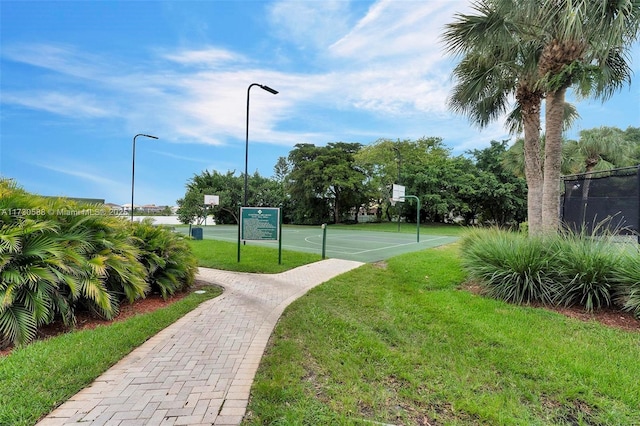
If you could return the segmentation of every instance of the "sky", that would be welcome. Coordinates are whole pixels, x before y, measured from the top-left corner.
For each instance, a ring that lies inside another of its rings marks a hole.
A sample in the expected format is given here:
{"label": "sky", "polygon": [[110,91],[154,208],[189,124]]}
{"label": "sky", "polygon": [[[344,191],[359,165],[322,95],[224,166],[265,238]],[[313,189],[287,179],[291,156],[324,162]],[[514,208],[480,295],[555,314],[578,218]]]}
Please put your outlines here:
{"label": "sky", "polygon": [[[96,198],[118,204],[131,203],[133,136],[147,133],[159,138],[136,137],[135,204],[175,205],[190,178],[205,171],[244,173],[246,153],[248,172],[270,177],[279,157],[286,157],[297,143],[357,142],[366,145],[382,138],[396,140],[441,137],[454,156],[489,146],[491,140],[510,139],[501,121],[481,130],[447,108],[446,101],[453,83],[451,73],[458,59],[446,54],[439,36],[456,13],[469,12],[469,0],[405,1],[401,0],[185,1],[111,1],[21,1],[0,0],[0,176],[13,179],[25,190],[42,195]],[[573,100],[581,117],[565,136],[577,139],[580,130],[603,126],[640,127],[640,45],[634,45],[632,55],[633,81],[605,103],[597,100]],[[246,147],[247,91],[249,96],[248,154]],[[252,83],[267,85],[280,93],[273,95]]]}

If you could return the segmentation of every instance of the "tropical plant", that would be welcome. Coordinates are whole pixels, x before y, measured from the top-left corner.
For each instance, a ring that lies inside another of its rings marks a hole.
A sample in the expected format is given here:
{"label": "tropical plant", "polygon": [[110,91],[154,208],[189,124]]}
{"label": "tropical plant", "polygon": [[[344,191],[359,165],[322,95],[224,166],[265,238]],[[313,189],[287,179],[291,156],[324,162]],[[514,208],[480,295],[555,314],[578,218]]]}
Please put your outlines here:
{"label": "tropical plant", "polygon": [[634,165],[635,161],[633,149],[635,148],[625,137],[625,133],[620,129],[612,127],[602,127],[580,131],[579,141],[570,141],[565,144],[563,154],[563,173],[572,174],[585,173],[589,174],[596,171],[601,171]]}
{"label": "tropical plant", "polygon": [[461,243],[461,257],[463,267],[468,271],[470,279],[478,282],[488,296],[501,300],[519,304],[537,302],[553,304],[557,298],[551,273],[553,269],[550,265],[552,257],[544,240],[539,237],[528,238],[524,235],[493,228],[474,230],[463,236]]}
{"label": "tropical plant", "polygon": [[193,284],[197,270],[197,261],[183,235],[173,232],[167,227],[153,225],[152,219],[147,219],[143,221],[131,223],[131,230],[141,254],[139,260],[146,267],[146,281],[149,286],[150,291],[160,293],[165,299],[177,292],[185,289]]}
{"label": "tropical plant", "polygon": [[571,86],[579,96],[595,96],[605,100],[630,80],[631,72],[628,55],[631,45],[638,37],[638,29],[640,25],[640,3],[635,0],[605,1],[582,0],[571,2],[551,0],[525,2],[523,8],[528,19],[521,27],[521,34],[529,33],[524,37],[542,41],[543,47],[538,64],[539,86],[546,94],[545,120],[546,132],[543,201],[543,230],[556,232],[558,225],[559,187],[558,183],[561,171],[563,117],[566,92]]}
{"label": "tropical plant", "polygon": [[[17,344],[27,343],[35,337],[38,328],[60,317],[68,326],[75,323],[75,312],[79,309],[87,309],[107,319],[113,318],[117,313],[122,300],[132,301],[145,296],[151,285],[158,286],[161,293],[166,296],[192,283],[195,275],[195,261],[189,248],[183,240],[166,229],[156,229],[147,223],[134,225],[118,217],[110,216],[105,206],[80,204],[67,199],[41,197],[27,193],[10,180],[0,180],[0,344],[11,342]],[[139,226],[140,239],[132,236],[132,227]]]}
{"label": "tropical plant", "polygon": [[554,267],[553,272],[557,290],[557,302],[566,306],[578,305],[584,307],[588,312],[612,305],[618,268],[621,260],[621,250],[613,245],[609,236],[592,237],[583,233],[576,235],[569,231],[563,231],[551,240]]}
{"label": "tropical plant", "polygon": [[506,1],[483,0],[473,4],[474,15],[457,14],[455,22],[447,25],[443,37],[447,50],[453,54],[462,55],[462,59],[453,72],[457,82],[449,99],[449,106],[455,111],[467,115],[473,123],[482,128],[506,113],[512,96],[516,99],[516,105],[509,115],[509,125],[511,132],[524,131],[524,172],[527,184],[527,218],[531,234],[536,236],[542,229],[542,163],[540,157],[540,111],[544,93],[536,87],[536,65],[541,47],[534,41],[525,42],[518,32],[518,28],[507,19],[510,7],[517,7]]}
{"label": "tropical plant", "polygon": [[55,223],[48,221],[37,222],[29,219],[23,219],[7,224],[3,224],[0,229],[0,341],[4,339],[19,344],[25,343],[34,338],[38,327],[51,322],[56,311],[67,314],[69,309],[66,298],[61,295],[61,283],[71,284],[71,288],[76,287],[75,272],[65,260],[67,253],[63,244],[57,236],[58,229]]}

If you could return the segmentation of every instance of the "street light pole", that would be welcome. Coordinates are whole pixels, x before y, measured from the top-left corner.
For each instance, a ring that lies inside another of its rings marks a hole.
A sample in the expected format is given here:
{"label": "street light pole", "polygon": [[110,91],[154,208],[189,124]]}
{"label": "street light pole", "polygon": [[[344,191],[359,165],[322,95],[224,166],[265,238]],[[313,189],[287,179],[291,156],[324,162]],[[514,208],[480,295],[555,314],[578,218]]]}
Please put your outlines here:
{"label": "street light pole", "polygon": [[246,134],[245,157],[245,163],[244,186],[244,201],[243,206],[247,207],[248,199],[248,146],[249,124],[249,110],[250,90],[253,86],[257,86],[275,95],[280,93],[274,89],[273,89],[268,86],[256,83],[253,83],[248,86],[247,93],[247,97],[246,130]]}
{"label": "street light pole", "polygon": [[133,218],[134,214],[134,191],[135,169],[135,154],[136,138],[140,136],[154,139],[158,139],[158,137],[146,134],[136,134],[133,138],[132,162],[132,173],[131,196],[131,212],[130,210],[131,223],[135,219]]}

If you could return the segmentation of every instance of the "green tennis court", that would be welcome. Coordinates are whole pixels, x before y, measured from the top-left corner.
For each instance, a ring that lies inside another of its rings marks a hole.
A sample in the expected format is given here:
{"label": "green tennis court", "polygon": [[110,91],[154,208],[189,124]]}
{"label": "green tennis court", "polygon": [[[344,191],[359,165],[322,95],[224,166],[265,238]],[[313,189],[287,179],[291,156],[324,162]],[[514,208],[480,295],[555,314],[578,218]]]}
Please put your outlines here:
{"label": "green tennis court", "polygon": [[[366,262],[373,262],[383,260],[404,253],[422,250],[451,243],[457,240],[456,236],[422,235],[418,244],[416,234],[342,229],[333,229],[329,226],[326,233],[326,241],[325,254],[327,258],[336,258]],[[282,231],[282,250],[289,250],[322,254],[323,232],[321,226],[283,226]],[[215,239],[236,242],[238,237],[238,227],[234,225],[217,225],[203,227],[203,239]],[[250,245],[270,246],[277,249],[278,243],[274,241],[246,241]],[[180,228],[180,232],[188,232],[188,228]]]}

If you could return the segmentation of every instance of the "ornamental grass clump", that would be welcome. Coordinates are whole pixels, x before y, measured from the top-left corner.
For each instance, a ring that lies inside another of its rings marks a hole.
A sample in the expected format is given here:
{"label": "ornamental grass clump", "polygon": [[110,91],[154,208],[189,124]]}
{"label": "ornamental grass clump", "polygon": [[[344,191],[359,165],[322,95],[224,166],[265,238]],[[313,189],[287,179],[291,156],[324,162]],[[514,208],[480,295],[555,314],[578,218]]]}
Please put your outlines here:
{"label": "ornamental grass clump", "polygon": [[633,313],[636,318],[640,319],[640,251],[637,246],[633,248],[635,249],[626,251],[622,255],[619,263],[616,269],[616,276],[614,282],[614,302],[624,310]]}
{"label": "ornamental grass clump", "polygon": [[528,237],[522,234],[495,229],[486,230],[478,229],[467,234],[462,240],[461,250],[462,264],[468,272],[470,279],[478,282],[486,294],[494,298],[518,304],[535,302],[569,306],[579,305],[589,312],[617,305],[640,316],[640,257],[638,252],[616,242],[610,233],[598,232],[593,235],[579,234],[563,231],[552,236],[538,237]]}
{"label": "ornamental grass clump", "polygon": [[477,229],[463,236],[461,244],[462,264],[469,274],[469,278],[479,282],[486,294],[494,298],[518,304],[535,302],[548,303],[553,303],[556,297],[552,280],[550,276],[552,257],[543,239],[537,238],[528,238],[521,234],[503,231],[498,229],[481,230]]}
{"label": "ornamental grass clump", "polygon": [[607,235],[591,237],[583,234],[574,234],[562,232],[551,240],[554,254],[554,280],[558,289],[557,302],[566,306],[580,305],[588,312],[598,309],[612,306],[613,297],[615,290],[614,285],[619,281],[618,272],[622,256],[622,250],[612,242],[611,238]]}

